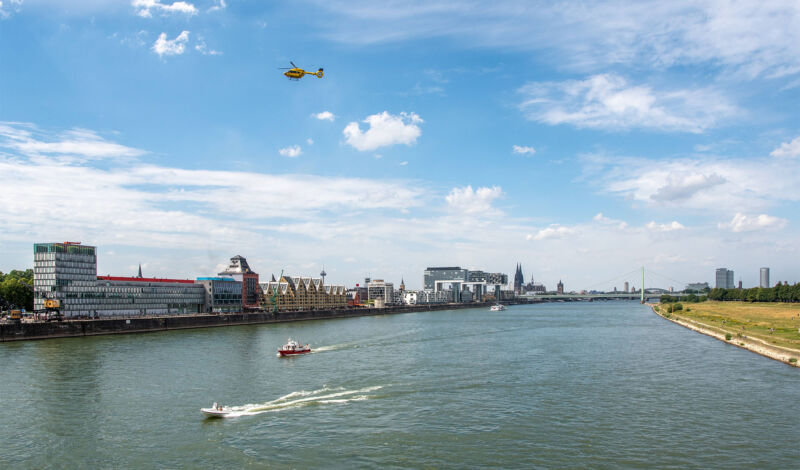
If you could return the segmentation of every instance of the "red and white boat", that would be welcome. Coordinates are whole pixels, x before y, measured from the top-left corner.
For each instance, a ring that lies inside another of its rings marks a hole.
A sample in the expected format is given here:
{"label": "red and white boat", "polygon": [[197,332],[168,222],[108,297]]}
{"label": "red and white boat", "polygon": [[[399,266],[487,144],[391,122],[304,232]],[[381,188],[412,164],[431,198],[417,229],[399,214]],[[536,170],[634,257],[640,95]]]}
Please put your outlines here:
{"label": "red and white boat", "polygon": [[311,348],[309,344],[301,345],[296,341],[289,339],[286,344],[278,350],[278,355],[282,357],[303,354],[311,352]]}

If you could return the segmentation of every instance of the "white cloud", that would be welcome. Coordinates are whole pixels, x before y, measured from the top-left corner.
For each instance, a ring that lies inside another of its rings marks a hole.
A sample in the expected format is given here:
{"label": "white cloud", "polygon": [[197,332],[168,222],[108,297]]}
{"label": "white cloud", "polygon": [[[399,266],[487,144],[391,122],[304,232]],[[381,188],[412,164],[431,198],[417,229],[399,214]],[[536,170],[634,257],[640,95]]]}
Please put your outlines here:
{"label": "white cloud", "polygon": [[314,140],[311,138],[307,138],[306,141],[309,146],[314,144]]}
{"label": "white cloud", "polygon": [[564,226],[556,225],[550,225],[552,226],[540,230],[535,234],[528,234],[526,237],[527,240],[540,240],[562,238],[576,233],[576,229]]}
{"label": "white cloud", "polygon": [[155,43],[153,44],[152,49],[159,57],[175,55],[179,55],[184,53],[186,44],[189,38],[189,31],[183,30],[174,40],[168,40],[166,33],[161,33]]}
{"label": "white cloud", "polygon": [[772,151],[770,155],[774,157],[795,157],[800,156],[800,137],[797,137],[790,142],[786,142],[782,143],[780,147]]}
{"label": "white cloud", "polygon": [[480,187],[476,190],[473,190],[472,185],[462,187],[454,187],[451,191],[445,198],[450,208],[460,213],[479,213],[492,209],[492,202],[503,195],[502,189],[498,186],[488,187]]}
{"label": "white cloud", "polygon": [[601,222],[609,222],[612,220],[601,213],[597,213],[593,218],[594,221]]}
{"label": "white cloud", "polygon": [[765,214],[761,214],[756,216],[750,216],[737,212],[729,223],[720,223],[718,228],[731,230],[733,232],[746,232],[762,230],[779,230],[784,228],[788,221],[784,219]]}
{"label": "white cloud", "polygon": [[283,156],[290,157],[297,157],[302,154],[302,148],[298,145],[293,145],[295,146],[290,146],[279,150],[279,154]]}
{"label": "white cloud", "polygon": [[350,122],[343,131],[347,143],[360,151],[370,151],[381,147],[399,144],[412,145],[422,133],[418,125],[424,121],[416,114],[402,112],[398,115],[392,115],[385,111],[379,114],[370,115],[362,121],[370,126],[366,131],[362,131],[357,122]]}
{"label": "white cloud", "polygon": [[687,228],[675,220],[668,224],[657,224],[654,220],[645,225],[647,229],[660,232],[668,232],[675,231],[684,230]]}
{"label": "white cloud", "polygon": [[402,161],[398,164],[401,166],[405,166],[408,165],[408,161]]}
{"label": "white cloud", "polygon": [[158,11],[164,14],[178,13],[192,16],[197,14],[198,12],[197,8],[192,4],[184,1],[177,1],[170,4],[164,4],[159,0],[132,0],[131,5],[137,9],[137,15],[141,17],[148,18],[152,17],[152,11]]}
{"label": "white cloud", "polygon": [[18,12],[23,0],[7,0],[3,1],[0,1],[0,19],[5,19],[11,16],[12,12]]}
{"label": "white cloud", "polygon": [[776,77],[797,74],[800,69],[800,4],[793,0],[758,2],[727,0],[674,0],[667,2],[656,0],[642,0],[635,2],[599,1],[574,3],[542,2],[527,7],[514,0],[415,0],[377,5],[368,0],[331,0],[320,4],[330,12],[319,26],[330,39],[350,43],[378,43],[436,37],[454,38],[469,48],[475,46],[542,51],[557,59],[559,66],[577,70],[605,70],[616,63],[638,68],[647,67],[662,68],[703,64],[748,78],[759,76]]}
{"label": "white cloud", "polygon": [[209,49],[205,41],[202,37],[198,37],[198,41],[194,49],[204,55],[221,55],[223,52],[212,49]]}
{"label": "white cloud", "polygon": [[207,10],[209,12],[219,11],[224,10],[227,6],[226,1],[224,0],[216,0],[216,1],[215,5],[214,5]]}
{"label": "white cloud", "polygon": [[682,158],[658,159],[596,155],[583,155],[582,159],[584,166],[584,172],[590,184],[598,184],[605,191],[630,201],[635,207],[650,206],[662,208],[697,211],[716,216],[720,214],[731,215],[737,212],[763,211],[774,205],[785,202],[800,201],[800,187],[796,182],[796,175],[800,173],[800,162],[796,159],[782,160],[766,157],[742,159],[705,157],[701,159]]}
{"label": "white cloud", "polygon": [[336,116],[332,113],[329,111],[321,111],[323,112],[312,114],[311,116],[319,120],[321,120],[334,121]]}
{"label": "white cloud", "polygon": [[60,162],[93,160],[109,158],[126,158],[137,157],[146,153],[142,150],[129,147],[105,140],[94,131],[77,128],[60,133],[53,137],[45,135],[35,126],[27,124],[0,122],[0,145],[13,150],[29,157],[44,157],[57,158]]}
{"label": "white cloud", "polygon": [[534,148],[529,146],[525,146],[513,145],[512,149],[514,154],[521,154],[525,155],[526,154],[531,155],[535,154],[535,150]]}
{"label": "white cloud", "polygon": [[569,80],[561,82],[530,82],[519,90],[525,97],[520,107],[529,119],[552,125],[567,124],[582,128],[598,128],[612,130],[624,130],[636,128],[700,133],[739,113],[738,109],[717,93],[709,89],[657,91],[647,85],[631,85],[621,76],[614,74],[600,74],[581,80]]}

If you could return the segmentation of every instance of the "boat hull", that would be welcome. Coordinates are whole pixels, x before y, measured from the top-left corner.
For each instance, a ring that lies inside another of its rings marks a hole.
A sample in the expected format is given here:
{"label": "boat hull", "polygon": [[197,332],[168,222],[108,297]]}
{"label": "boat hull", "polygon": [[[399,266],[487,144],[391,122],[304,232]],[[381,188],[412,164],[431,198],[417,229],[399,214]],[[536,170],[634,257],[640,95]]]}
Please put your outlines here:
{"label": "boat hull", "polygon": [[307,349],[295,350],[278,350],[278,354],[282,357],[298,355],[309,353],[311,352],[311,348]]}
{"label": "boat hull", "polygon": [[230,410],[222,410],[222,411],[212,408],[201,408],[201,413],[208,418],[225,418],[230,414]]}

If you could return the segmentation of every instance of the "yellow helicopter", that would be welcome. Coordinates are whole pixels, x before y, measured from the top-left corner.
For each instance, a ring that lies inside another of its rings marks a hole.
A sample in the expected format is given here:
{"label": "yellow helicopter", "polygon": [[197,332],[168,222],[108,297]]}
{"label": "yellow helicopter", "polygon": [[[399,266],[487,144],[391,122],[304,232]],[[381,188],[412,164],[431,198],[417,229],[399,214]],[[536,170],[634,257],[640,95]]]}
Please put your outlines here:
{"label": "yellow helicopter", "polygon": [[324,74],[323,73],[323,68],[319,68],[317,72],[313,72],[307,71],[298,67],[291,61],[292,68],[280,68],[283,70],[288,70],[283,74],[291,80],[298,80],[306,75],[314,75],[318,78],[322,78]]}

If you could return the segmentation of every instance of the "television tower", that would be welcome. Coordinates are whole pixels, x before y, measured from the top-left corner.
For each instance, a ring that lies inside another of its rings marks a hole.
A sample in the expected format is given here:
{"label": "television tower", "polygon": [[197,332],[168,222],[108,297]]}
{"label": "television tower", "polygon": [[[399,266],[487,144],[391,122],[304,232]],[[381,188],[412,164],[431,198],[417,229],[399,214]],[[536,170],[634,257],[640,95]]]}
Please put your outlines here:
{"label": "television tower", "polygon": [[322,279],[322,284],[325,285],[325,278],[327,274],[324,269],[324,264],[322,270],[320,273],[320,275]]}

